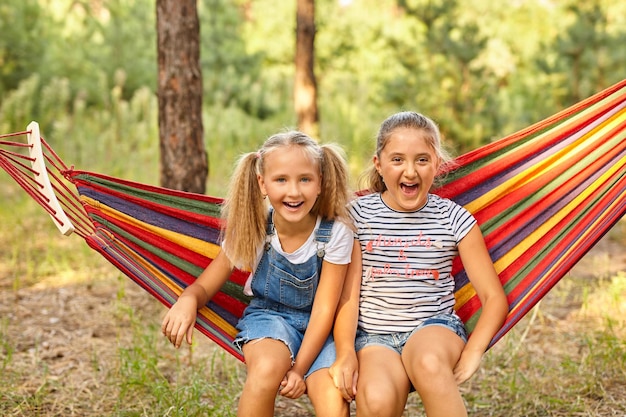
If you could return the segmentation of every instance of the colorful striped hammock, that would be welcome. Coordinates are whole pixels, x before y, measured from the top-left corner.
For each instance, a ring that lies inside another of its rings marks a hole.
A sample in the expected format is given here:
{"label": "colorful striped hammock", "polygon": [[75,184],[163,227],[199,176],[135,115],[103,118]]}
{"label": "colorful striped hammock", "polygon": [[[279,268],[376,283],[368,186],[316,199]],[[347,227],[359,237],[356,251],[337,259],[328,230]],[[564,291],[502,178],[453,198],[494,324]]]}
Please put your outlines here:
{"label": "colorful striped hammock", "polygon": [[[492,340],[492,345],[511,329],[624,214],[626,206],[626,85],[626,80],[525,129],[459,157],[457,168],[449,173],[436,193],[454,200],[471,211],[478,220],[508,298],[510,309],[506,322]],[[161,188],[68,168],[40,136],[38,125],[33,121],[26,131],[0,136],[0,166],[48,212],[63,234],[76,233],[126,275],[165,305],[169,307],[218,252],[220,199]],[[199,311],[196,328],[238,359],[243,360],[241,352],[231,343],[236,331],[234,326],[249,301],[241,290],[248,273],[236,270],[220,293]],[[458,260],[453,267],[457,284],[456,309],[471,333],[480,313],[480,303]],[[13,136],[26,136],[28,143],[4,140]]]}

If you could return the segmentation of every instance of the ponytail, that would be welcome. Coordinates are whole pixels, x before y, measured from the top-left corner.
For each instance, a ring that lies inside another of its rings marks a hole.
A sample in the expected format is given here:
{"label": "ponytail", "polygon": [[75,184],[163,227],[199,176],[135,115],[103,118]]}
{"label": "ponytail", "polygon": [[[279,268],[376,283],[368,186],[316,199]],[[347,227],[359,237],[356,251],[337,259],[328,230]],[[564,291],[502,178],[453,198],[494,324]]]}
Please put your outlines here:
{"label": "ponytail", "polygon": [[382,177],[377,170],[373,163],[371,165],[361,176],[360,181],[365,183],[364,187],[367,191],[372,192],[376,192],[380,193],[384,192],[387,188],[384,182]]}
{"label": "ponytail", "polygon": [[[390,138],[397,129],[405,128],[418,130],[424,133],[424,138],[435,153],[439,160],[439,174],[443,173],[455,166],[452,158],[448,152],[444,149],[442,142],[441,134],[437,125],[433,120],[422,114],[411,111],[403,111],[394,114],[385,119],[381,125],[377,134],[375,155],[380,158],[382,152]],[[365,182],[365,188],[371,192],[384,192],[387,188],[381,176],[372,164],[362,175],[360,180]]]}

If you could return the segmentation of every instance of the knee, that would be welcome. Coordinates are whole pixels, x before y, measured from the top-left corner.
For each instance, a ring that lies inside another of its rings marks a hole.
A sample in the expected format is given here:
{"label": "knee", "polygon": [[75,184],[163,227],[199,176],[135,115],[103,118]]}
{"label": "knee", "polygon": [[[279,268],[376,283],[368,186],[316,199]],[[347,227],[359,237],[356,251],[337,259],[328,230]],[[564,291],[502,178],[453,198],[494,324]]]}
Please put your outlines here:
{"label": "knee", "polygon": [[350,413],[350,403],[346,402],[341,396],[336,396],[332,393],[326,398],[313,398],[309,393],[308,395],[315,411],[315,415],[318,417],[349,417]]}
{"label": "knee", "polygon": [[398,390],[378,385],[369,385],[367,386],[359,386],[357,389],[357,395],[356,399],[357,411],[357,416],[374,416],[379,417],[400,415],[406,403],[406,397],[402,399]]}
{"label": "knee", "polygon": [[325,370],[314,373],[306,379],[307,394],[314,408],[316,417],[349,417],[349,412],[350,404],[344,400],[339,390],[334,385],[331,378],[328,376],[319,377],[318,373],[325,371]]}
{"label": "knee", "polygon": [[414,360],[412,368],[409,372],[413,385],[418,392],[425,390],[429,391],[443,389],[448,389],[450,383],[455,384],[453,376],[453,370],[449,363],[436,354],[427,353]]}
{"label": "knee", "polygon": [[430,378],[436,377],[447,371],[451,372],[450,366],[438,355],[433,353],[426,352],[414,361],[414,368],[417,375],[423,376],[426,381]]}
{"label": "knee", "polygon": [[252,363],[247,364],[247,375],[246,382],[253,381],[257,387],[263,387],[275,390],[277,390],[280,383],[289,368],[288,364],[277,363],[274,361],[268,360],[255,361]]}

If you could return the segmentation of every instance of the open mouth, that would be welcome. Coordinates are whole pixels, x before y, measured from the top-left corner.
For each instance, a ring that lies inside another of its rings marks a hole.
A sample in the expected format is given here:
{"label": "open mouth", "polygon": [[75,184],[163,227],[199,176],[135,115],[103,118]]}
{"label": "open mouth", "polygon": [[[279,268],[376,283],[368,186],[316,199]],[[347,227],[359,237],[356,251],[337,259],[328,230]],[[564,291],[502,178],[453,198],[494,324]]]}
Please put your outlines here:
{"label": "open mouth", "polygon": [[417,194],[417,193],[419,189],[419,185],[417,184],[413,184],[401,183],[400,186],[401,190],[406,194],[411,195]]}
{"label": "open mouth", "polygon": [[283,202],[283,205],[288,208],[293,209],[294,209],[298,208],[304,204],[303,202]]}

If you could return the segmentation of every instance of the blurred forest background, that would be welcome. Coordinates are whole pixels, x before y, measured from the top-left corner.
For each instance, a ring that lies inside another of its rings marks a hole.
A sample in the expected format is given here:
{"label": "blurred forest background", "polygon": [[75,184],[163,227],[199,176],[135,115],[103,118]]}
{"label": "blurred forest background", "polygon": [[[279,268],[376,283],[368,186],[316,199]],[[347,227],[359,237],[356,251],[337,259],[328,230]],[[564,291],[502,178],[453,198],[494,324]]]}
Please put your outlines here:
{"label": "blurred forest background", "polygon": [[[512,0],[499,2],[476,0],[316,0],[315,64],[320,108],[320,141],[341,143],[347,150],[355,177],[369,160],[377,127],[386,116],[403,108],[427,113],[439,123],[453,154],[460,154],[532,124],[625,78],[626,68],[626,2],[610,0]],[[155,0],[2,0],[0,14],[0,133],[22,131],[31,120],[39,121],[43,135],[65,161],[78,167],[152,184],[158,182],[158,150]],[[295,1],[249,0],[198,0],[203,78],[203,122],[210,169],[207,193],[221,196],[236,155],[257,148],[267,136],[283,128],[295,126],[292,91],[294,74]]]}
{"label": "blurred forest background", "polygon": [[[390,113],[405,109],[418,110],[436,119],[453,154],[459,155],[526,127],[626,78],[626,0],[316,0],[315,74],[317,79],[321,142],[339,142],[347,152],[354,181],[370,161],[377,127]],[[242,364],[204,337],[196,337],[192,347],[175,351],[158,332],[165,309],[77,238],[64,239],[41,209],[10,179],[0,174],[0,416],[92,416],[233,416],[246,371]],[[159,182],[159,140],[157,86],[157,44],[155,0],[1,0],[0,5],[0,134],[23,131],[31,120],[39,122],[43,136],[65,163],[81,169],[155,185]],[[461,388],[471,416],[557,416],[626,416],[626,222],[623,218],[530,313],[490,351],[477,375]],[[203,84],[203,128],[210,169],[206,193],[222,197],[234,162],[240,153],[256,149],[271,133],[297,125],[293,101],[296,22],[296,0],[198,0]],[[313,414],[307,397],[291,401],[277,398],[277,416],[301,417]],[[412,394],[406,408],[406,417],[423,416],[419,396]]]}

